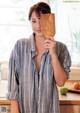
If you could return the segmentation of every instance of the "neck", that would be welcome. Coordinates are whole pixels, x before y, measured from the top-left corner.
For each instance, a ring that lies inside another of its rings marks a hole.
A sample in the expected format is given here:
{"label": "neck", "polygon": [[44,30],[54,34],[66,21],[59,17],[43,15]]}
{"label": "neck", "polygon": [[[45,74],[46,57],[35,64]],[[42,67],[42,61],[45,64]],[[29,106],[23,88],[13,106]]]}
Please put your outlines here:
{"label": "neck", "polygon": [[40,36],[35,36],[35,42],[38,43],[44,43],[45,39],[44,37]]}

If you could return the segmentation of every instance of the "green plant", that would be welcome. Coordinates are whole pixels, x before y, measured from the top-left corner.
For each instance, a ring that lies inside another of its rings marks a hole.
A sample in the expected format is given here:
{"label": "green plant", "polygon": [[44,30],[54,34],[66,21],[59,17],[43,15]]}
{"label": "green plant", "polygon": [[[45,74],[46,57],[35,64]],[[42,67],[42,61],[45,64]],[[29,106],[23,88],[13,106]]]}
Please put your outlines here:
{"label": "green plant", "polygon": [[80,31],[76,31],[78,32],[72,32],[72,35],[74,39],[73,40],[76,48],[80,50]]}

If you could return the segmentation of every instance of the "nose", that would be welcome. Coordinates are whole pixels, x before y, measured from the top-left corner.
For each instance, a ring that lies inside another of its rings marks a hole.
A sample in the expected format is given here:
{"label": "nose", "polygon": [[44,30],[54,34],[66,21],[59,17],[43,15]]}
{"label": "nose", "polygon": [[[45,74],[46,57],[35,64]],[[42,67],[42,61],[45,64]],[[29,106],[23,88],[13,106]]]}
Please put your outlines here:
{"label": "nose", "polygon": [[41,24],[40,19],[37,23],[37,28],[41,28]]}

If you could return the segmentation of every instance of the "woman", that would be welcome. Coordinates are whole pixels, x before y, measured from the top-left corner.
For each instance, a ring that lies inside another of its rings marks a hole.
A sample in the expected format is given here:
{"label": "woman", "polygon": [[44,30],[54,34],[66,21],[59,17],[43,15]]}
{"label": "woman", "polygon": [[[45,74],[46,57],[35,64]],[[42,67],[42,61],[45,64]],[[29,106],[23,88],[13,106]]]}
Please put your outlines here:
{"label": "woman", "polygon": [[70,68],[71,64],[71,61],[69,53],[66,46],[63,43],[55,41],[53,38],[54,37],[47,36],[47,39],[44,38],[41,30],[40,15],[41,13],[45,14],[47,13],[51,13],[51,10],[47,3],[39,2],[30,8],[29,16],[29,20],[30,20],[33,32],[29,39],[22,39],[18,40],[11,54],[10,61],[9,60],[9,65],[10,75],[9,76],[8,99],[12,100],[11,101],[11,113],[59,113],[59,103],[57,86],[63,86],[69,75]]}

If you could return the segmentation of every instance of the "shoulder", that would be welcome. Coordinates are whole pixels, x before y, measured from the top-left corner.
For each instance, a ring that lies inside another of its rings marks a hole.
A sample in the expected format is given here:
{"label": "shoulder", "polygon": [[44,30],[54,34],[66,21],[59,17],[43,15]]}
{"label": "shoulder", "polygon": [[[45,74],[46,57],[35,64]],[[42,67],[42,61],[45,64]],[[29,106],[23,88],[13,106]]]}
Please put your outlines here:
{"label": "shoulder", "polygon": [[15,45],[16,50],[18,48],[22,48],[26,46],[26,48],[29,44],[29,38],[24,38],[17,40],[17,41]]}
{"label": "shoulder", "polygon": [[20,54],[21,53],[26,50],[28,52],[30,49],[29,38],[23,38],[18,40],[16,41],[18,42],[16,42],[14,47],[12,51],[14,53]]}
{"label": "shoulder", "polygon": [[68,50],[67,46],[65,46],[67,45],[61,42],[57,41],[57,45],[56,43],[57,47],[57,49],[61,51],[63,51]]}
{"label": "shoulder", "polygon": [[27,38],[23,38],[18,40],[17,41],[15,45],[18,45],[27,44],[28,40]]}
{"label": "shoulder", "polygon": [[65,44],[61,42],[57,41],[57,46],[61,47],[62,48],[67,48],[66,44]]}
{"label": "shoulder", "polygon": [[56,51],[58,55],[58,56],[62,54],[67,53],[69,52],[67,47],[66,44],[65,44],[61,42],[57,41],[56,44]]}

